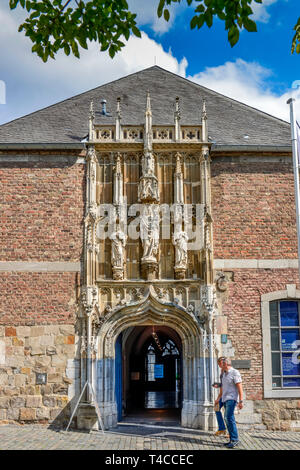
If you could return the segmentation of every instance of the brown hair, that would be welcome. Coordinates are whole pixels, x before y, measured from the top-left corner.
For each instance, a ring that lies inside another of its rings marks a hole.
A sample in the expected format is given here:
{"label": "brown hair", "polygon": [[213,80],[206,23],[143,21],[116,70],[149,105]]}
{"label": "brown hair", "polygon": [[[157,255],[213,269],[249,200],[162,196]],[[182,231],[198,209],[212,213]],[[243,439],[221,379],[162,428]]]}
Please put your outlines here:
{"label": "brown hair", "polygon": [[224,362],[228,364],[229,366],[231,363],[231,359],[227,357],[223,356],[222,356],[218,358],[218,363],[220,362]]}

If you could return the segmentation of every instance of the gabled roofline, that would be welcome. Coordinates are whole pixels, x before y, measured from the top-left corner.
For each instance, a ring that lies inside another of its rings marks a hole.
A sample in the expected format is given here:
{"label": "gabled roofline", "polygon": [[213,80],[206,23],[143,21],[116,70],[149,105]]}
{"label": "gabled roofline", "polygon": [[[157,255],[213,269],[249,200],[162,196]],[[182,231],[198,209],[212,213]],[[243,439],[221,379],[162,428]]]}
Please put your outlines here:
{"label": "gabled roofline", "polygon": [[194,86],[198,89],[203,89],[211,95],[221,97],[242,107],[250,109],[264,116],[274,120],[282,122],[284,124],[289,126],[289,122],[272,115],[247,104],[215,91],[206,87],[187,78],[165,69],[157,65],[155,65],[132,73],[114,80],[107,82],[78,94],[57,102],[50,105],[14,119],[0,125],[0,128],[4,126],[23,119],[45,110],[64,103],[96,90],[100,88],[122,80],[134,75],[136,75],[150,69],[159,69],[177,78],[185,81]]}

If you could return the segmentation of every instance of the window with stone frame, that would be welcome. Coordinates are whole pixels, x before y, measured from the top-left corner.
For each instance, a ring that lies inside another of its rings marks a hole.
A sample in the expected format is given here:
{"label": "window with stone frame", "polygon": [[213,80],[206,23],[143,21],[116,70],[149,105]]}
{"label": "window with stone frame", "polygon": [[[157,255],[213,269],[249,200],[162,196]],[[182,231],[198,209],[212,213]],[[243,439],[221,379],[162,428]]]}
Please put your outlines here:
{"label": "window with stone frame", "polygon": [[300,310],[299,301],[283,300],[276,300],[269,303],[271,346],[272,380],[272,389],[285,389],[300,388]]}

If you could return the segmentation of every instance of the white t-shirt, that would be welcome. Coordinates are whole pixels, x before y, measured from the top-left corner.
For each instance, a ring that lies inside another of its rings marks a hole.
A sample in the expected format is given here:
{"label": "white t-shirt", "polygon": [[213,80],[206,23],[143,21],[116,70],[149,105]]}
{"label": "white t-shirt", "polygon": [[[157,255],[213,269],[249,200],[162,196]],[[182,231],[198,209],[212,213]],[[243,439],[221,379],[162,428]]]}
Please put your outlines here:
{"label": "white t-shirt", "polygon": [[222,401],[223,403],[227,401],[228,400],[233,400],[238,401],[238,390],[236,386],[237,383],[241,383],[242,381],[241,375],[240,375],[239,371],[232,367],[230,368],[229,368],[228,372],[222,372],[222,377],[221,381],[222,385]]}

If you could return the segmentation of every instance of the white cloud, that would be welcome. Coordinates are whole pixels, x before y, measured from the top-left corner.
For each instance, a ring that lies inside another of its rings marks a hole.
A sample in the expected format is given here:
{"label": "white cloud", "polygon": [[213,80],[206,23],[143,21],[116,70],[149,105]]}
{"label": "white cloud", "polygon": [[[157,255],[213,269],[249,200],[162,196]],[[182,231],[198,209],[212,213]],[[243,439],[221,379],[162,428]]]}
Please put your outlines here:
{"label": "white cloud", "polygon": [[267,7],[277,2],[279,0],[263,0],[263,3],[261,4],[256,3],[252,2],[251,7],[253,14],[254,15],[250,17],[255,21],[259,21],[265,23],[269,22],[270,16],[270,15],[268,11],[267,12]]}
{"label": "white cloud", "polygon": [[[7,94],[6,105],[0,105],[0,123],[10,120],[118,78],[156,64],[174,73],[185,77],[188,63],[185,57],[180,61],[173,55],[171,49],[166,52],[159,43],[151,39],[143,32],[142,39],[131,37],[126,46],[112,61],[106,53],[100,53],[98,45],[92,43],[87,51],[82,51],[80,60],[71,56],[67,57],[61,52],[55,61],[49,60],[45,65],[36,55],[31,53],[31,42],[17,31],[19,20],[18,14],[10,13],[8,7],[0,6],[0,13],[0,39],[1,45],[8,44],[7,49],[2,45],[0,59],[0,81],[5,81]],[[254,62],[247,62],[241,59],[205,69],[194,75],[187,78],[218,92],[278,117],[289,120],[289,111],[286,101],[292,94],[300,100],[300,88],[292,90],[292,85],[281,94],[276,94],[271,88],[272,71]],[[297,115],[300,121],[300,109]]]}
{"label": "white cloud", "polygon": [[[290,89],[287,89],[283,94],[279,95],[273,92],[270,87],[268,80],[272,75],[272,71],[263,67],[259,64],[254,62],[247,62],[238,58],[235,62],[227,62],[223,65],[207,68],[203,71],[193,76],[187,78],[206,87],[237,100],[275,116],[285,120],[289,121],[289,108],[286,103],[287,99],[293,96],[300,101],[300,88],[292,90],[292,83]],[[298,105],[297,112],[300,120],[300,110]]]}
{"label": "white cloud", "polygon": [[163,34],[172,28],[176,17],[182,10],[186,8],[186,4],[184,0],[179,4],[174,3],[168,6],[170,13],[170,18],[168,22],[163,19],[165,18],[158,18],[157,13],[158,0],[157,2],[147,0],[129,0],[128,3],[129,7],[132,12],[137,14],[137,21],[139,26],[143,26],[147,25],[151,27],[154,32],[159,35]]}
{"label": "white cloud", "polygon": [[0,29],[0,44],[9,44],[8,48],[2,47],[0,58],[0,80],[5,81],[7,93],[6,105],[0,105],[0,122],[5,122],[43,107],[126,75],[151,66],[155,64],[179,75],[185,76],[187,62],[184,57],[180,62],[174,57],[171,50],[165,51],[162,46],[142,32],[142,39],[132,36],[121,52],[112,60],[106,52],[100,53],[98,44],[90,43],[88,51],[82,49],[80,61],[72,56],[66,57],[63,51],[59,53],[55,61],[50,59],[46,64],[31,51],[32,42],[21,33],[17,32],[19,21],[18,12],[9,12],[8,7],[0,6],[0,24],[5,25],[5,29]]}

